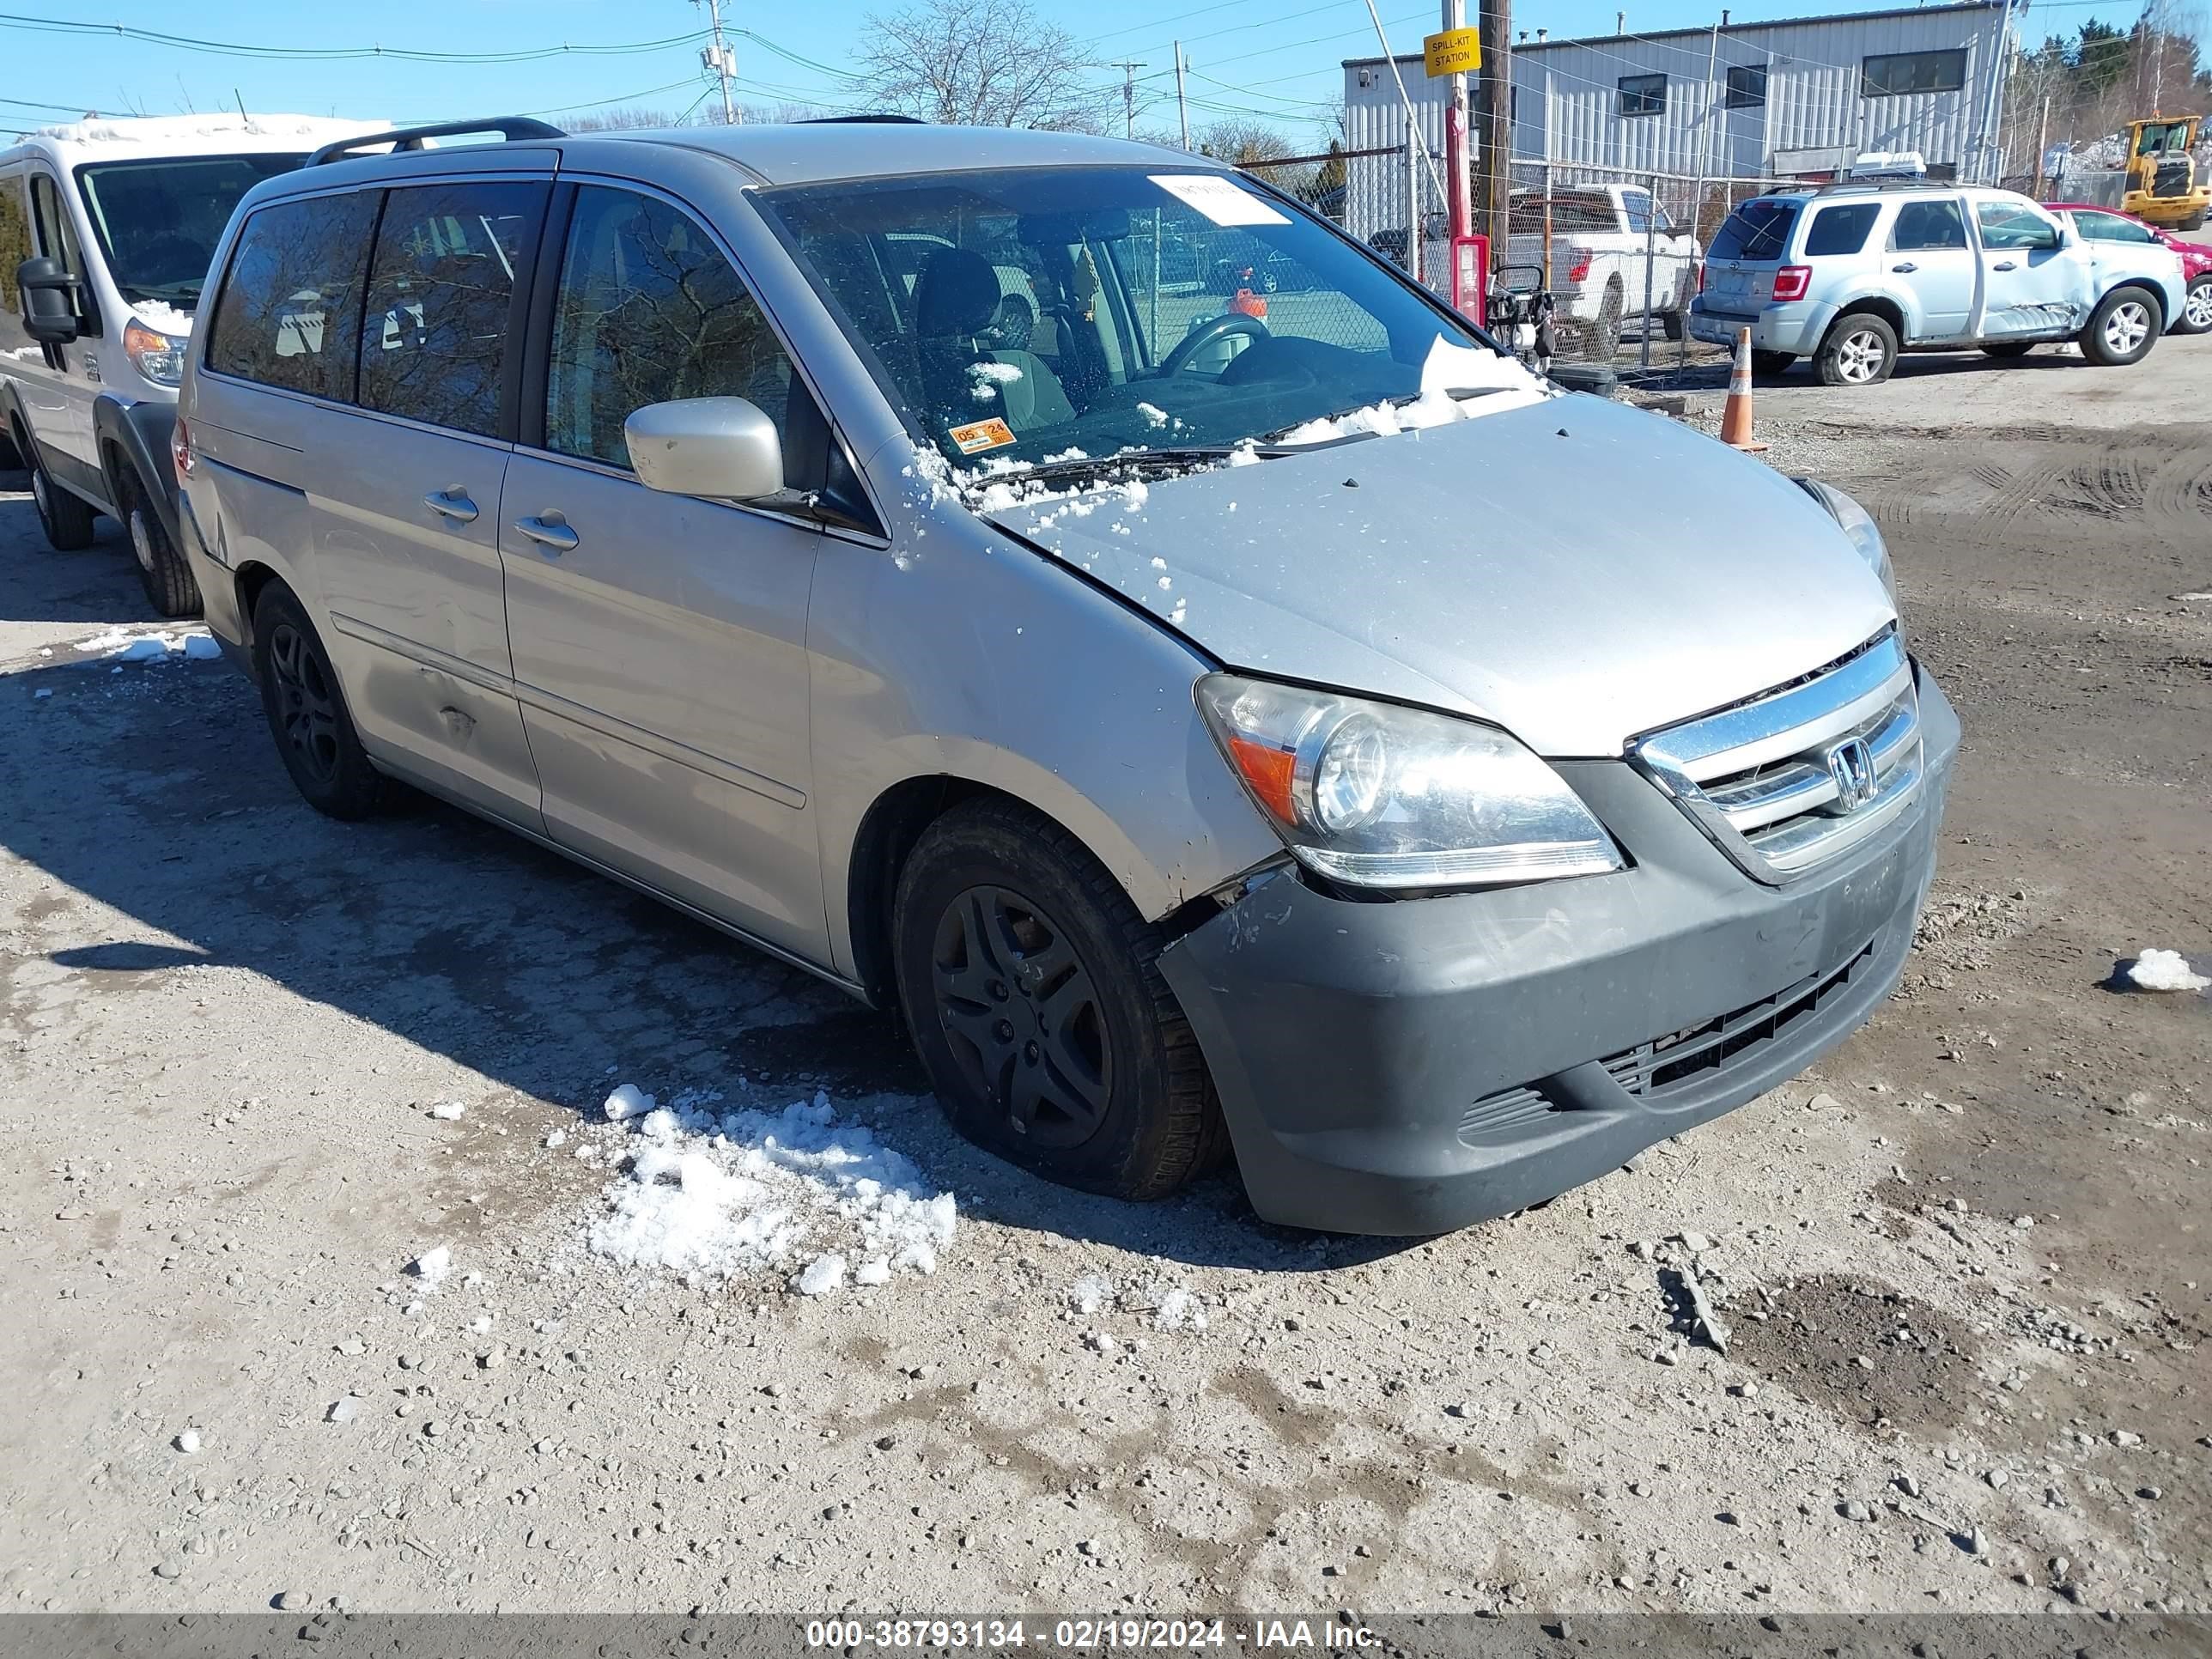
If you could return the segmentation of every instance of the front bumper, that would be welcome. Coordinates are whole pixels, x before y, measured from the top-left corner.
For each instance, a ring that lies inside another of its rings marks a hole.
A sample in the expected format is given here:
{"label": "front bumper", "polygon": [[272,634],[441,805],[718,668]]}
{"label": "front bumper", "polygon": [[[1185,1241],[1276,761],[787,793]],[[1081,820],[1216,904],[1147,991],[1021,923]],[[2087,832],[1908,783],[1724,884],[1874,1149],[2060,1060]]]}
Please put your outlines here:
{"label": "front bumper", "polygon": [[1686,326],[1691,337],[1706,343],[1734,347],[1740,329],[1749,327],[1754,350],[1786,351],[1800,356],[1814,355],[1837,310],[1833,305],[1811,301],[1759,305],[1741,313],[1723,309],[1723,302],[1710,303],[1702,295],[1692,301]]}
{"label": "front bumper", "polygon": [[1896,986],[1932,872],[1945,791],[1959,741],[1958,720],[1930,676],[1919,673],[1925,778],[1919,801],[1887,832],[1816,874],[1778,889],[1754,883],[1653,786],[1620,761],[1559,763],[1633,860],[1624,873],[1424,899],[1357,903],[1322,895],[1287,873],[1270,880],[1167,949],[1159,959],[1208,1060],[1251,1201],[1267,1220],[1332,1231],[1393,1235],[1431,1234],[1526,1207],[1613,1170],[1642,1148],[1750,1100],[1816,1060],[1864,1022]]}

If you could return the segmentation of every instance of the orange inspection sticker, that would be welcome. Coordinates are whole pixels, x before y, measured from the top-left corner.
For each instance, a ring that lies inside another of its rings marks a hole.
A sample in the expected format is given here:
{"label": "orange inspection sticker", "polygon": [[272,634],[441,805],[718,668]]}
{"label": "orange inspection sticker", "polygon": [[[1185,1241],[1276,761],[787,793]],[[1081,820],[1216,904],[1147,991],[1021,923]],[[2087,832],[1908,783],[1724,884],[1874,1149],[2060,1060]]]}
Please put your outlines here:
{"label": "orange inspection sticker", "polygon": [[974,453],[1015,443],[1018,439],[1002,418],[994,417],[951,428],[950,436],[963,453]]}

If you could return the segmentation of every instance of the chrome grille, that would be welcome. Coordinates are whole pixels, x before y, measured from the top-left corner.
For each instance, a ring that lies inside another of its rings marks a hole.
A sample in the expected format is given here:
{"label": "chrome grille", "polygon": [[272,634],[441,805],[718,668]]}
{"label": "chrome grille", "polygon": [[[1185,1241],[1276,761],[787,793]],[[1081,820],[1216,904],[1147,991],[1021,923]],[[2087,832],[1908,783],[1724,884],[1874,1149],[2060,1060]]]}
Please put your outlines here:
{"label": "chrome grille", "polygon": [[1739,865],[1759,879],[1777,884],[1808,872],[1863,842],[1897,818],[1917,796],[1922,774],[1922,749],[1916,686],[1910,660],[1893,630],[1844,660],[1796,684],[1640,739],[1632,748],[1632,758]]}

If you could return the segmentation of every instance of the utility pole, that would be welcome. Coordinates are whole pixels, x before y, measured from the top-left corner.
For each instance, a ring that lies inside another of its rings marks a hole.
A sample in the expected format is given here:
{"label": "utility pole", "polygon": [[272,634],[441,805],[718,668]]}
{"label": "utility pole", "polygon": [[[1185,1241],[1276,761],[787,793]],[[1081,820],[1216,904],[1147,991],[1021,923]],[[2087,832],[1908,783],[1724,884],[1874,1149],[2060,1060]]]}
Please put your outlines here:
{"label": "utility pole", "polygon": [[720,9],[720,0],[706,0],[710,16],[712,41],[710,46],[702,49],[701,56],[705,66],[718,78],[725,125],[735,125],[738,119],[731,89],[734,70],[734,52],[724,41]]}
{"label": "utility pole", "polygon": [[1476,91],[1477,167],[1474,211],[1480,231],[1488,236],[1493,261],[1504,256],[1509,236],[1509,201],[1511,172],[1511,0],[1480,0],[1479,27],[1482,58]]}
{"label": "utility pole", "polygon": [[1190,136],[1185,81],[1185,63],[1179,40],[1174,43],[1176,88],[1182,146],[1187,152],[1190,149]]}
{"label": "utility pole", "polygon": [[1124,91],[1125,127],[1125,137],[1133,137],[1133,78],[1135,70],[1147,65],[1142,61],[1121,60],[1110,65],[1123,69],[1125,76]]}

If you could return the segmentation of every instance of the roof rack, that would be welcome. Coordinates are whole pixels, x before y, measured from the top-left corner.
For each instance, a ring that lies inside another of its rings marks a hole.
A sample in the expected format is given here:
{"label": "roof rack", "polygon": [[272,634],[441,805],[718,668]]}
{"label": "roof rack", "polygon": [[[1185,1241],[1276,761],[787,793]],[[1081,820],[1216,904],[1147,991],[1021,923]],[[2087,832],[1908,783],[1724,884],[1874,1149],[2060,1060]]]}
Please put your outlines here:
{"label": "roof rack", "polygon": [[872,112],[811,118],[799,124],[805,125],[867,124],[893,124],[928,125],[920,118],[893,112]]}
{"label": "roof rack", "polygon": [[391,144],[393,153],[422,150],[427,139],[495,132],[507,141],[557,138],[569,136],[562,130],[530,117],[513,116],[430,125],[361,135],[322,146],[311,153],[305,165],[312,167],[348,158],[352,153],[380,144]]}

